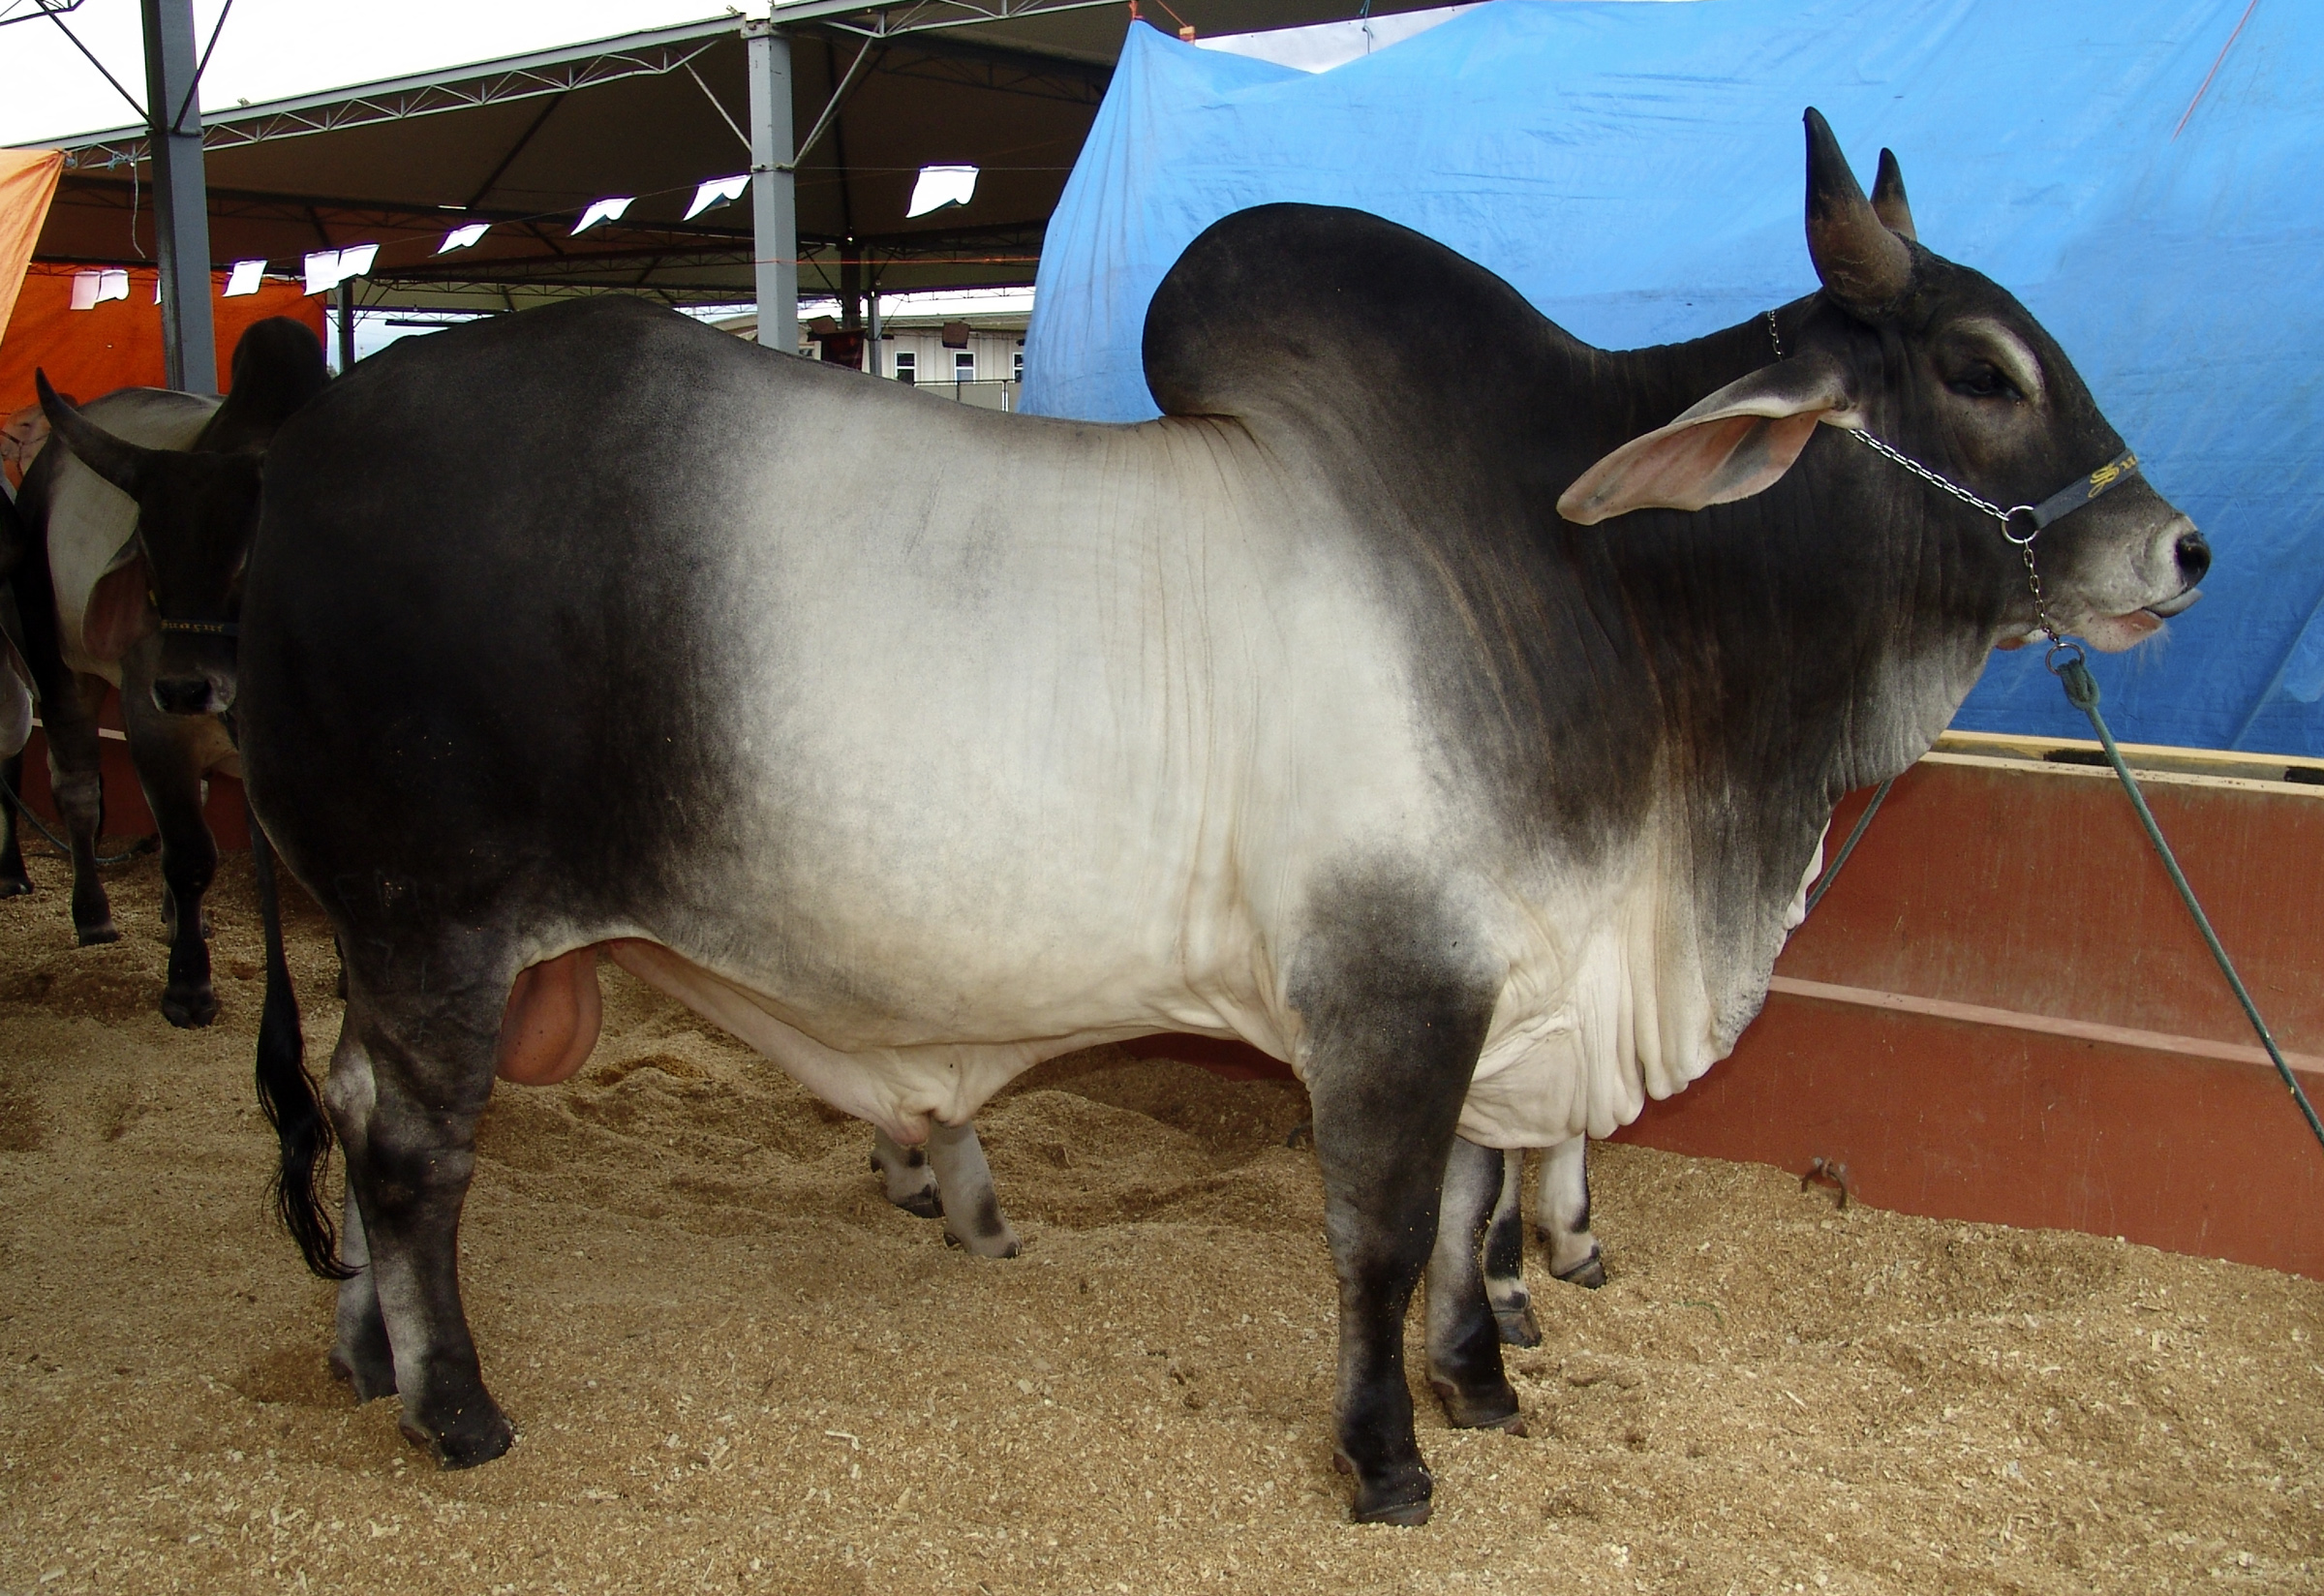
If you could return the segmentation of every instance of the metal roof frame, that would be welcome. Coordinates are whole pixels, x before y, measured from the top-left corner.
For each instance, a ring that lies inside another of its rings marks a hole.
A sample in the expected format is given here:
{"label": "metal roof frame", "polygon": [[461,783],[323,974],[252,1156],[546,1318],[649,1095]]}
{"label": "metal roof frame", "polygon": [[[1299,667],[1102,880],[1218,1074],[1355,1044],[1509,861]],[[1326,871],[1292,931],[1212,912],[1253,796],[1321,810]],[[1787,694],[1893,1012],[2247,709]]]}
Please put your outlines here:
{"label": "metal roof frame", "polygon": [[[622,292],[685,303],[757,302],[770,328],[784,324],[800,289],[836,295],[1029,283],[1048,218],[1103,96],[1134,8],[1123,0],[792,0],[765,18],[725,15],[202,114],[199,148],[206,166],[212,264],[262,256],[282,270],[305,251],[377,241],[381,256],[355,292],[366,306],[496,310],[576,293]],[[151,259],[143,194],[152,147],[147,128],[117,128],[62,139],[68,167],[38,255],[110,265]],[[1169,12],[1209,31],[1237,31],[1421,9],[1433,0],[1173,0]],[[984,172],[969,208],[906,219],[904,200],[919,166],[958,162]],[[687,220],[680,212],[698,180],[751,170],[750,199]],[[593,197],[638,195],[624,219],[575,237],[570,224]],[[483,244],[448,257],[435,253],[447,226],[471,220],[494,224]]]}

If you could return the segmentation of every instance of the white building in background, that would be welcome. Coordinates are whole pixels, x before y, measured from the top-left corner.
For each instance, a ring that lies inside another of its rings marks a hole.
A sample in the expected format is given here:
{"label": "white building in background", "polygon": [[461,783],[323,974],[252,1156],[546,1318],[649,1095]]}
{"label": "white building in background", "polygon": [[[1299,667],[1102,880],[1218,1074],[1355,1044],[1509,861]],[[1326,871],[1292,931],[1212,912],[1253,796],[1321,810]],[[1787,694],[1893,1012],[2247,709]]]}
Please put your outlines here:
{"label": "white building in background", "polygon": [[[872,339],[869,324],[852,330],[841,328],[835,304],[802,305],[799,353],[986,408],[1015,411],[1022,388],[1025,334],[1032,300],[1029,289],[900,296],[885,299],[878,339]],[[741,336],[755,338],[755,315],[718,319],[713,324]]]}

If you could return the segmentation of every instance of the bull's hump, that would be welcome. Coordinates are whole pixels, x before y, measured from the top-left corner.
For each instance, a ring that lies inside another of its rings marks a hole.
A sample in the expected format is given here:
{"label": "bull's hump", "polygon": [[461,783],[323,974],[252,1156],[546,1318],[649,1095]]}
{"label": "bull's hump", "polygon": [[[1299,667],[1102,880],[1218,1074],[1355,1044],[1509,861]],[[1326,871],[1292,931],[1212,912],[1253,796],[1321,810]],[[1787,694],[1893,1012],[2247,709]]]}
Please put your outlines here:
{"label": "bull's hump", "polygon": [[1285,202],[1245,209],[1216,222],[1190,244],[1163,280],[1147,311],[1142,354],[1149,389],[1165,415],[1241,415],[1311,408],[1318,400],[1375,403],[1388,395],[1422,414],[1458,401],[1476,386],[1480,362],[1572,343],[1512,287],[1485,268],[1423,234],[1361,210]]}

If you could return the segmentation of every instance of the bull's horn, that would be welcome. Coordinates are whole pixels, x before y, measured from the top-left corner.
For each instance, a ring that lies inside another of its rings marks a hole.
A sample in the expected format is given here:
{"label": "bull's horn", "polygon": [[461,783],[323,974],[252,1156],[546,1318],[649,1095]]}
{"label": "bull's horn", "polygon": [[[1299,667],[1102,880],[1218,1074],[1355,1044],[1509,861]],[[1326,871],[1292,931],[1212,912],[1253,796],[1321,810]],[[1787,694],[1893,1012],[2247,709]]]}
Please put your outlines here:
{"label": "bull's horn", "polygon": [[1876,214],[1890,230],[1909,240],[1916,240],[1917,235],[1911,213],[1900,167],[1891,150],[1884,148],[1881,152],[1878,169],[1870,201]]}
{"label": "bull's horn", "polygon": [[1885,225],[1865,197],[1822,115],[1811,107],[1806,112],[1808,167],[1806,227],[1810,254],[1820,282],[1839,303],[1857,316],[1871,320],[1893,308],[1910,287],[1913,267],[1909,245]]}
{"label": "bull's horn", "polygon": [[136,498],[148,460],[155,451],[120,440],[87,418],[77,408],[58,395],[41,371],[36,371],[36,384],[39,399],[54,435],[85,465],[132,499]]}

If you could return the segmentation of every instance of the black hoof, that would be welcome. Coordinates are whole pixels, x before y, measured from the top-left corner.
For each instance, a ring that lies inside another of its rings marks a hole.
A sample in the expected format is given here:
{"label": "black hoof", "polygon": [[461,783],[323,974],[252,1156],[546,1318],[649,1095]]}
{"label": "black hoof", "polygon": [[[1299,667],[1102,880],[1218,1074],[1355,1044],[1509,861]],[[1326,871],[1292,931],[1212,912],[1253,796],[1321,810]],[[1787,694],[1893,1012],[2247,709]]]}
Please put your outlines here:
{"label": "black hoof", "polygon": [[0,876],[0,899],[28,895],[34,891],[33,885],[27,877],[20,875]]}
{"label": "black hoof", "polygon": [[397,1383],[392,1361],[383,1354],[376,1357],[360,1354],[350,1354],[336,1347],[328,1357],[328,1366],[333,1376],[350,1386],[358,1405],[397,1393]]}
{"label": "black hoof", "polygon": [[1514,1309],[1493,1309],[1500,1341],[1506,1344],[1529,1348],[1542,1344],[1543,1335],[1530,1304]]}
{"label": "black hoof", "polygon": [[1449,1423],[1455,1428],[1495,1429],[1522,1436],[1526,1431],[1514,1390],[1504,1381],[1497,1391],[1463,1392],[1447,1379],[1431,1378],[1430,1384],[1445,1410]]}
{"label": "black hoof", "polygon": [[489,1462],[507,1453],[515,1438],[515,1430],[489,1396],[477,1391],[477,1407],[463,1412],[443,1429],[433,1431],[413,1422],[408,1414],[398,1425],[409,1441],[429,1451],[445,1470],[467,1469]]}
{"label": "black hoof", "polygon": [[161,1003],[161,1012],[171,1025],[180,1028],[199,1028],[207,1027],[214,1021],[219,1007],[213,989],[206,984],[196,988],[170,988],[166,992]]}
{"label": "black hoof", "polygon": [[1335,1457],[1335,1464],[1341,1471],[1359,1474],[1358,1491],[1350,1512],[1351,1522],[1419,1527],[1428,1521],[1432,1509],[1432,1479],[1424,1465],[1416,1463],[1391,1470],[1378,1480],[1365,1480],[1344,1455]]}
{"label": "black hoof", "polygon": [[89,927],[76,928],[77,943],[83,947],[112,943],[120,940],[120,935],[108,918],[105,922]]}
{"label": "black hoof", "polygon": [[1564,1281],[1594,1290],[1602,1287],[1607,1282],[1602,1253],[1594,1248],[1592,1253],[1578,1265],[1558,1274],[1556,1277]]}
{"label": "black hoof", "polygon": [[937,1219],[943,1216],[944,1211],[939,1192],[933,1187],[900,1198],[892,1199],[895,1206],[907,1212],[926,1219]]}

